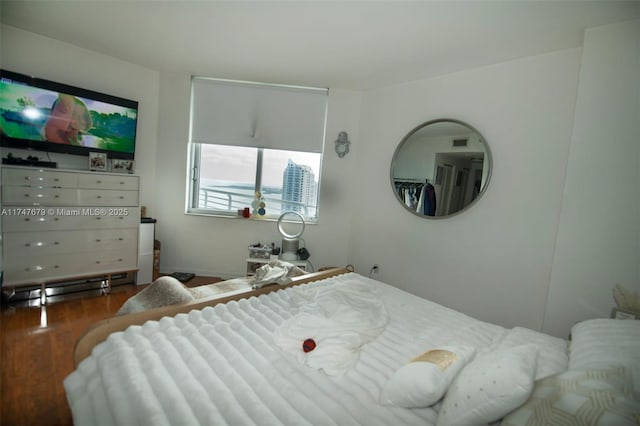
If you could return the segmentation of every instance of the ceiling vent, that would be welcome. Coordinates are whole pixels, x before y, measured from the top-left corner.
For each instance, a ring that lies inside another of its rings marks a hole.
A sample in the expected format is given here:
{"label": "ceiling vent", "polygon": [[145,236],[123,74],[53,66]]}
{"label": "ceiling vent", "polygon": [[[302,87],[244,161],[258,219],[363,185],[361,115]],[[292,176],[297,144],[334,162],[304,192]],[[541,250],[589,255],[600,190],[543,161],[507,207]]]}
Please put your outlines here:
{"label": "ceiling vent", "polygon": [[453,147],[466,147],[468,143],[468,139],[466,138],[462,139],[453,139]]}

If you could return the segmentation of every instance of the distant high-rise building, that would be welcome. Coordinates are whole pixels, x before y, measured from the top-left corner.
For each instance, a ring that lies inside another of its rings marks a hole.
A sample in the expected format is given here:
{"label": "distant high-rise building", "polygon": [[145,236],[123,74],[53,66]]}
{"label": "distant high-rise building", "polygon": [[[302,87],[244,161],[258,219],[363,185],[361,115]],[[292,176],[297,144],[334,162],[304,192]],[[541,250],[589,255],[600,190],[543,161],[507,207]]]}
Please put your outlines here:
{"label": "distant high-rise building", "polygon": [[311,205],[315,207],[316,186],[314,174],[310,166],[296,164],[290,158],[287,165],[283,173],[283,181],[282,200],[295,202],[287,206],[285,202],[283,207],[288,210],[303,213],[308,213],[301,205]]}

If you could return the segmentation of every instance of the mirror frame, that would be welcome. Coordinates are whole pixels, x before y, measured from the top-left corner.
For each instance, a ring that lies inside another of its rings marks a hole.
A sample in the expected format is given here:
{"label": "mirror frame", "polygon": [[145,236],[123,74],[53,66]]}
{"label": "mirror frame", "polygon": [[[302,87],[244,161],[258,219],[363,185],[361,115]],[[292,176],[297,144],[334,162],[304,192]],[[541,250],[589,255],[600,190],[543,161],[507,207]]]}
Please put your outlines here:
{"label": "mirror frame", "polygon": [[[476,128],[461,120],[446,118],[441,118],[428,121],[421,124],[412,129],[400,142],[396,148],[393,155],[390,167],[390,182],[392,190],[396,199],[406,211],[408,211],[414,215],[423,218],[434,220],[451,218],[467,211],[481,199],[489,186],[491,179],[493,167],[493,157],[489,145],[484,137]],[[485,150],[485,155],[488,161],[488,168],[485,183],[474,200],[456,212],[443,216],[430,216],[421,214],[410,208],[406,204],[400,197],[396,188],[394,174],[399,152],[408,140],[418,131],[430,125],[444,122],[451,123],[455,123],[466,127],[477,134],[482,142]]]}

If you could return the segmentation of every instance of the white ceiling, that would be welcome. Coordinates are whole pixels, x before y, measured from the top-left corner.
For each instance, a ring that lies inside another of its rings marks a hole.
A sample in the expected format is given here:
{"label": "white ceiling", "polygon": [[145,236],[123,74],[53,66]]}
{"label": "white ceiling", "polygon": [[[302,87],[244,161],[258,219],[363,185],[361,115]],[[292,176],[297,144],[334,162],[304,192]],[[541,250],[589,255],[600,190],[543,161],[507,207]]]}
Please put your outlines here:
{"label": "white ceiling", "polygon": [[444,74],[527,56],[581,46],[585,28],[640,18],[640,1],[625,2],[607,1],[548,1],[540,2],[517,0],[496,2],[484,1],[349,1],[257,1],[96,1],[2,1],[0,5],[0,16],[2,23],[66,42],[153,69],[175,71],[222,78],[349,89],[367,89]]}

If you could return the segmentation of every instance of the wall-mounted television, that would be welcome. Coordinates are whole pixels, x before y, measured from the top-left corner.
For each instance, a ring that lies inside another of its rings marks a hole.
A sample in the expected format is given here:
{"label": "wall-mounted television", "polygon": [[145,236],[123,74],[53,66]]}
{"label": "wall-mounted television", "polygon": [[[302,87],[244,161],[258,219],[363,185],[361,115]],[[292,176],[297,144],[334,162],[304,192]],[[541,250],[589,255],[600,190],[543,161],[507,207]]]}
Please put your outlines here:
{"label": "wall-mounted television", "polygon": [[0,120],[1,146],[89,156],[89,152],[105,152],[110,158],[125,159],[134,159],[135,149],[138,102],[110,95],[0,69]]}

